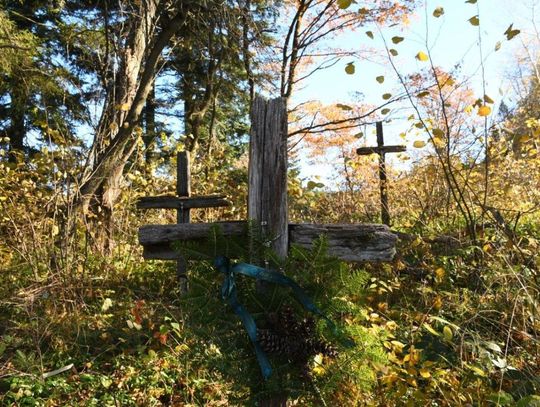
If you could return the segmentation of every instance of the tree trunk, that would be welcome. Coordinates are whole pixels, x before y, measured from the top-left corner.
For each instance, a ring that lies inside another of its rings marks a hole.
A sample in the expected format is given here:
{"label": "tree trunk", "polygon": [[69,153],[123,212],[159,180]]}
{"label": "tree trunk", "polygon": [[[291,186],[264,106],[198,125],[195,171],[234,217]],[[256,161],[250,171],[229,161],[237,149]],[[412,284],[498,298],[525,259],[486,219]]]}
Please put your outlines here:
{"label": "tree trunk", "polygon": [[[141,15],[134,17],[134,21],[129,26],[132,32],[123,53],[119,71],[115,76],[121,79],[114,86],[113,96],[109,98],[103,112],[100,125],[101,130],[96,136],[93,143],[87,170],[81,178],[78,205],[85,214],[98,210],[98,218],[105,227],[96,229],[103,237],[104,243],[97,247],[106,251],[111,249],[114,217],[113,210],[121,191],[124,168],[136,147],[137,135],[135,129],[139,121],[148,96],[152,89],[158,64],[163,50],[177,30],[183,25],[186,16],[182,10],[174,17],[166,22],[160,32],[156,36],[157,4],[153,1],[146,1],[140,7]],[[167,18],[162,15],[158,17],[162,21]],[[155,35],[155,39],[149,36]]]}

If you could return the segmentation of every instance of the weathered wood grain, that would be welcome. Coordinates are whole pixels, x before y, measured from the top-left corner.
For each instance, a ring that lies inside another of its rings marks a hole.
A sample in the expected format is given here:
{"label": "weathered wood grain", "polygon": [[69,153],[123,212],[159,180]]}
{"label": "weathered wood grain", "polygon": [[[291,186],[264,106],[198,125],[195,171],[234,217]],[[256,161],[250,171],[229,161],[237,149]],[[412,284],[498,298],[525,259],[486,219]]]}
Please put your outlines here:
{"label": "weathered wood grain", "polygon": [[187,197],[167,196],[145,197],[139,199],[137,203],[137,209],[188,209],[199,208],[222,207],[229,206],[232,204],[226,200],[226,195],[210,195],[208,196],[195,196]]}
{"label": "weathered wood grain", "polygon": [[[366,224],[289,224],[288,229],[289,243],[307,248],[311,247],[314,240],[323,235],[327,237],[329,254],[337,257],[345,261],[357,262],[370,261],[376,262],[383,261],[391,261],[395,253],[395,246],[397,238],[386,225]],[[170,260],[178,258],[178,254],[171,249],[170,243],[177,240],[191,240],[204,239],[208,237],[212,228],[218,226],[224,236],[241,236],[246,233],[247,222],[222,222],[213,223],[166,225],[149,225],[141,227],[139,231],[139,241],[144,247],[143,256],[147,259],[157,259]]]}
{"label": "weathered wood grain", "polygon": [[250,158],[248,173],[248,218],[260,226],[265,236],[272,239],[272,248],[277,255],[284,258],[287,256],[288,244],[288,235],[287,231],[288,217],[287,194],[287,115],[285,99],[279,98],[267,100],[258,95],[253,102],[251,116]]}
{"label": "weathered wood grain", "polygon": [[289,227],[289,235],[291,244],[295,244],[302,247],[310,248],[314,240],[323,234],[326,238],[328,243],[328,253],[345,261],[357,262],[370,261],[375,262],[392,260],[396,252],[395,246],[397,238],[386,225],[372,224],[291,224]]}
{"label": "weathered wood grain", "polygon": [[242,221],[238,222],[196,223],[184,224],[156,225],[148,225],[142,226],[139,230],[139,243],[144,246],[157,244],[168,243],[180,240],[194,240],[208,238],[213,227],[218,226],[222,235],[227,236],[235,236],[244,235],[246,228],[246,222]]}

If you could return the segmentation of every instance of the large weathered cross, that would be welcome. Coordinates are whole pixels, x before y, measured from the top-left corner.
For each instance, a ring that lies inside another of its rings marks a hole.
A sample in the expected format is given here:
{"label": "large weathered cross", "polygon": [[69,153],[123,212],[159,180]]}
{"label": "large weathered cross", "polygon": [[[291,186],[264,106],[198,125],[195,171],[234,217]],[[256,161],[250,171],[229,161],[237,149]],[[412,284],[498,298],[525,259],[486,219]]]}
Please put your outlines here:
{"label": "large weathered cross", "polygon": [[357,149],[357,155],[370,155],[375,153],[379,155],[379,167],[380,189],[381,211],[381,219],[384,224],[390,226],[390,222],[391,222],[388,199],[388,188],[386,168],[385,157],[386,153],[397,153],[406,151],[406,147],[402,145],[384,146],[383,127],[382,122],[376,122],[377,147],[362,147]]}
{"label": "large weathered cross", "polygon": [[[397,238],[386,225],[374,224],[289,224],[288,219],[287,189],[287,113],[284,98],[269,100],[256,96],[252,107],[248,175],[248,219],[260,226],[265,236],[271,237],[270,244],[277,257],[286,258],[291,243],[308,249],[320,235],[326,235],[328,246],[328,253],[343,260],[355,262],[370,261],[390,261],[395,253],[395,245]],[[139,230],[139,242],[144,248],[143,256],[147,259],[179,260],[180,256],[172,249],[171,244],[176,241],[192,241],[207,239],[212,229],[217,225],[223,236],[246,236],[248,221],[208,223],[187,223],[190,219],[184,214],[191,208],[212,207],[226,205],[226,200],[221,196],[199,197],[189,197],[189,191],[181,190],[179,186],[178,197],[164,197],[142,198],[138,204],[139,208],[174,208],[178,210],[178,223],[167,225],[144,225]],[[179,166],[179,182],[188,172]]]}

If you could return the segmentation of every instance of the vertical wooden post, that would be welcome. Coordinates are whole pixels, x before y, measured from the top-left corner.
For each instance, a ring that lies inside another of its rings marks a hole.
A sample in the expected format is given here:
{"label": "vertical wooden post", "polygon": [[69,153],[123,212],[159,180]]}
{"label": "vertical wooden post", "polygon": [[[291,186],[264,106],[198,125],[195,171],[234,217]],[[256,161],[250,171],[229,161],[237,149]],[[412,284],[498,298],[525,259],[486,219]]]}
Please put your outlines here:
{"label": "vertical wooden post", "polygon": [[377,145],[379,149],[379,168],[380,188],[381,210],[381,218],[383,223],[389,226],[390,224],[390,217],[388,199],[387,176],[386,172],[385,157],[384,144],[383,129],[383,125],[380,120],[376,125]]}
{"label": "vertical wooden post", "polygon": [[286,102],[284,98],[279,98],[267,100],[260,96],[256,96],[253,103],[251,116],[249,176],[248,197],[248,218],[260,226],[265,237],[272,239],[271,247],[279,257],[286,258],[288,249],[288,221],[287,188],[287,120]]}
{"label": "vertical wooden post", "polygon": [[[287,193],[287,121],[286,98],[267,100],[260,96],[256,96],[253,102],[251,112],[250,153],[248,191],[248,219],[259,225],[264,237],[272,239],[270,246],[280,259],[286,258],[288,250],[288,216]],[[288,398],[286,393],[273,394],[269,399],[259,400],[259,405],[263,407],[286,407]],[[258,284],[258,291],[265,292],[265,284]]]}
{"label": "vertical wooden post", "polygon": [[[184,151],[177,154],[177,179],[176,192],[179,197],[189,197],[191,193],[190,172],[190,166],[188,153]],[[185,258],[182,257],[177,260],[177,276],[180,286],[181,292],[187,292],[187,262]],[[190,209],[180,207],[177,211],[177,223],[190,223]]]}

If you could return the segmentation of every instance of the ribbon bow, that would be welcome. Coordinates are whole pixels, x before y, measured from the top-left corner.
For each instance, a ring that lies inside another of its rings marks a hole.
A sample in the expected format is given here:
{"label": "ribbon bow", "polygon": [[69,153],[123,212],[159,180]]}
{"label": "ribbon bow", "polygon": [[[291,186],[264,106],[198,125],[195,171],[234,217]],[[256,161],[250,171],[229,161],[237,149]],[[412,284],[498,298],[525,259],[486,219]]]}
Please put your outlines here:
{"label": "ribbon bow", "polygon": [[309,311],[325,319],[329,327],[335,332],[338,332],[335,324],[327,317],[322,312],[313,302],[305,292],[295,281],[281,273],[246,263],[237,263],[232,266],[229,258],[222,256],[217,256],[214,261],[214,265],[218,270],[224,274],[224,279],[221,289],[221,296],[223,300],[227,300],[230,305],[242,321],[250,339],[254,346],[257,359],[263,376],[266,380],[272,375],[272,369],[266,355],[260,346],[257,339],[257,328],[254,319],[244,307],[238,302],[236,285],[235,280],[235,274],[242,274],[260,280],[274,283],[283,286],[291,288],[296,299]]}

